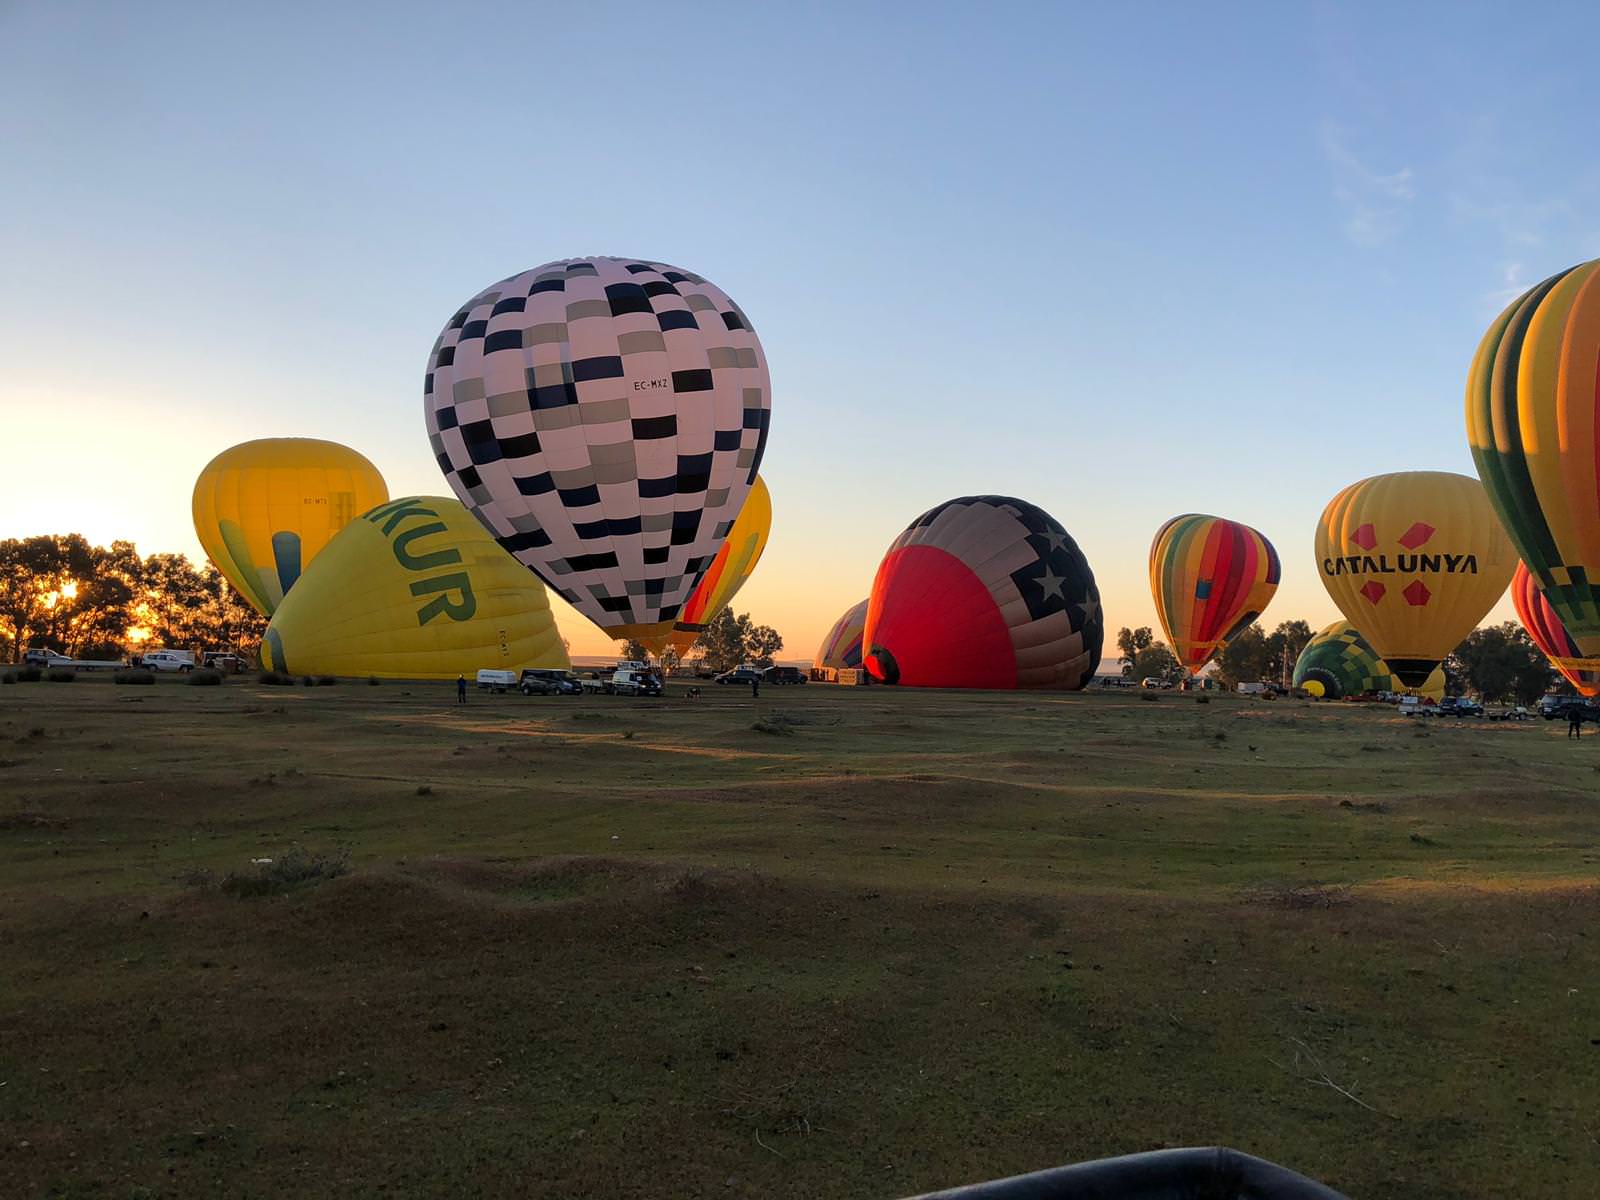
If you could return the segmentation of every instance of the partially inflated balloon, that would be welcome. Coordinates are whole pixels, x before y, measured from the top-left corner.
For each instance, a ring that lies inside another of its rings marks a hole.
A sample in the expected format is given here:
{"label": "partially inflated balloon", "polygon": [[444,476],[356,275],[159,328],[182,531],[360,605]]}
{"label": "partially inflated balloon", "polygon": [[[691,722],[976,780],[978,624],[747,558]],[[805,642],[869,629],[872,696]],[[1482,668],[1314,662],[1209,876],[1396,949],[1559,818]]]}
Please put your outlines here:
{"label": "partially inflated balloon", "polygon": [[1575,647],[1573,658],[1590,659],[1579,670],[1600,672],[1600,260],[1567,269],[1522,294],[1488,329],[1473,360],[1466,391],[1467,431],[1477,469],[1497,513],[1517,551]]}
{"label": "partially inflated balloon", "polygon": [[1519,562],[1511,584],[1511,597],[1520,621],[1538,647],[1556,668],[1583,695],[1593,697],[1600,693],[1600,662],[1583,656],[1552,606],[1539,589],[1536,581],[1525,565]]}
{"label": "partially inflated balloon", "polygon": [[[1375,692],[1397,691],[1403,686],[1394,679],[1390,669],[1365,640],[1355,626],[1345,620],[1330,624],[1309,641],[1294,665],[1293,684],[1316,697],[1335,699]],[[1422,695],[1437,700],[1443,697],[1445,679],[1442,668],[1436,668],[1418,692]]]}
{"label": "partially inflated balloon", "polygon": [[858,669],[862,666],[863,640],[869,600],[864,600],[844,613],[834,624],[820,645],[813,662],[814,668]]}
{"label": "partially inflated balloon", "polygon": [[1197,674],[1236,634],[1250,625],[1262,612],[1277,590],[1280,576],[1279,557],[1269,541],[1259,531],[1237,522],[1203,514],[1186,514],[1170,519],[1158,530],[1151,547],[1149,567],[1151,588],[1158,616],[1176,657],[1191,674]]}
{"label": "partially inflated balloon", "polygon": [[1316,530],[1316,553],[1322,581],[1336,604],[1409,689],[1422,686],[1434,668],[1468,635],[1504,592],[1514,570],[1515,557],[1479,481],[1453,473],[1417,471],[1375,476],[1346,487],[1326,506]]}
{"label": "partially inflated balloon", "polygon": [[707,625],[725,610],[756,568],[767,543],[772,519],[771,498],[764,481],[758,476],[733,526],[711,566],[683,608],[668,640],[681,658],[687,654]]}
{"label": "partially inflated balloon", "polygon": [[310,567],[274,615],[261,645],[262,663],[269,668],[292,673],[449,680],[481,669],[564,668],[570,665],[542,585],[487,535],[481,525],[454,499],[422,496],[404,498],[375,508],[341,532]]}
{"label": "partially inflated balloon", "polygon": [[389,498],[384,480],[372,463],[358,452],[336,443],[302,437],[249,441],[222,452],[205,467],[195,485],[192,501],[194,525],[201,545],[221,573],[261,614],[270,616],[287,591],[329,540],[357,516]]}
{"label": "partially inflated balloon", "polygon": [[864,666],[876,680],[910,686],[978,688],[1083,688],[1092,677],[1100,659],[1104,631],[1099,594],[1086,558],[1061,525],[1038,507],[1008,496],[977,496],[948,501],[923,514],[893,543],[877,571],[866,618]]}
{"label": "partially inflated balloon", "polygon": [[437,461],[455,493],[507,550],[606,632],[617,639],[663,639],[711,565],[745,502],[765,448],[771,391],[761,346],[745,314],[718,288],[690,272],[643,260],[596,257],[549,263],[493,284],[459,308],[434,345],[425,382],[425,424]]}

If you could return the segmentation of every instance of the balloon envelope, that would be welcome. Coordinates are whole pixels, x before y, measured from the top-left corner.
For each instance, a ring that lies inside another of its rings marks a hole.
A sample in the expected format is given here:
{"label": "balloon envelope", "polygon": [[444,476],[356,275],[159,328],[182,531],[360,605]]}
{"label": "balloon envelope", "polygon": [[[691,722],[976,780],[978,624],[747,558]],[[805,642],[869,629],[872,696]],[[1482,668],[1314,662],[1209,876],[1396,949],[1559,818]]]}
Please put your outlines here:
{"label": "balloon envelope", "polygon": [[862,666],[863,640],[869,600],[863,600],[844,613],[834,624],[820,645],[813,662],[814,668],[858,669]]}
{"label": "balloon envelope", "polygon": [[1197,674],[1237,633],[1252,624],[1275,594],[1281,573],[1278,555],[1266,537],[1251,527],[1222,518],[1200,514],[1184,514],[1162,524],[1152,543],[1149,562],[1150,584],[1158,616],[1174,654],[1190,674]]}
{"label": "balloon envelope", "polygon": [[1479,481],[1453,473],[1417,471],[1376,476],[1348,486],[1327,504],[1316,530],[1316,552],[1321,579],[1336,604],[1407,688],[1420,688],[1434,669],[1477,624],[1504,592],[1516,564],[1513,553]]}
{"label": "balloon envelope", "polygon": [[434,453],[454,492],[508,551],[607,633],[619,639],[663,639],[711,564],[745,502],[765,447],[770,407],[768,372],[759,341],[743,312],[718,288],[691,272],[642,260],[597,257],[549,263],[493,284],[463,305],[442,331],[430,355],[424,391],[426,427]]}
{"label": "balloon envelope", "polygon": [[267,668],[296,673],[449,680],[481,669],[564,668],[570,665],[541,583],[502,549],[456,500],[423,496],[400,499],[373,509],[336,536],[276,611],[262,642],[262,662]]}
{"label": "balloon envelope", "polygon": [[[1293,684],[1316,696],[1334,700],[1374,692],[1398,691],[1403,687],[1393,676],[1389,667],[1363,638],[1355,626],[1347,621],[1338,621],[1321,630],[1304,648],[1294,667]],[[1419,694],[1435,700],[1442,699],[1445,687],[1443,668],[1436,668],[1419,690]]]}
{"label": "balloon envelope", "polygon": [[707,625],[726,609],[738,591],[753,573],[766,546],[771,527],[772,513],[770,494],[763,480],[758,476],[727,537],[712,564],[681,611],[668,640],[680,658],[687,654]]}
{"label": "balloon envelope", "polygon": [[912,686],[976,688],[1082,688],[1092,677],[1102,655],[1103,623],[1098,590],[1085,556],[1060,524],[1036,506],[1004,495],[956,498],[927,511],[895,540],[879,567],[869,601],[864,638],[864,664],[875,680]]}
{"label": "balloon envelope", "polygon": [[291,586],[330,539],[360,514],[389,498],[383,478],[370,461],[354,450],[333,442],[304,438],[276,438],[245,442],[218,454],[199,474],[192,497],[193,518],[199,542],[218,569],[261,614],[270,616]]}
{"label": "balloon envelope", "polygon": [[1534,577],[1524,564],[1519,561],[1511,585],[1511,597],[1520,621],[1538,647],[1556,668],[1582,695],[1592,697],[1600,693],[1600,663],[1581,654],[1575,642],[1562,623],[1560,617],[1540,590]]}

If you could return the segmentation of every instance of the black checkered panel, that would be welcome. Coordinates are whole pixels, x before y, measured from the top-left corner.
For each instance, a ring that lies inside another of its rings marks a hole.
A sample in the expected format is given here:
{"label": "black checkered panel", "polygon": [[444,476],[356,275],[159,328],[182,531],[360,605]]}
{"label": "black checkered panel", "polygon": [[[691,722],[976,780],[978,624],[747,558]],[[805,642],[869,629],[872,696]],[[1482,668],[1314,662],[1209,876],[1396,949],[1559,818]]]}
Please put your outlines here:
{"label": "black checkered panel", "polygon": [[607,628],[672,620],[694,589],[743,503],[764,453],[770,413],[770,387],[764,353],[748,318],[722,291],[700,277],[667,265],[630,259],[588,258],[550,263],[496,283],[455,313],[432,348],[425,384],[425,418],[434,455],[456,494],[510,552],[596,623]]}

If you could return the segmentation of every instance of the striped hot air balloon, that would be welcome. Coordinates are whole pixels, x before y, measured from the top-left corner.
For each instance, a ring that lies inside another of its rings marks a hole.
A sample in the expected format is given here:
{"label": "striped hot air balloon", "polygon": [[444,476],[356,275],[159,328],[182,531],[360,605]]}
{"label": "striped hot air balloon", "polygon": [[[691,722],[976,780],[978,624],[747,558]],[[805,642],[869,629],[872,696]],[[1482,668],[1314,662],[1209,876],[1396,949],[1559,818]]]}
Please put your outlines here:
{"label": "striped hot air balloon", "polygon": [[1524,564],[1519,562],[1511,583],[1511,598],[1520,621],[1538,647],[1549,659],[1551,663],[1582,695],[1592,697],[1600,693],[1600,664],[1580,654],[1577,646],[1552,606],[1541,592],[1534,577]]}
{"label": "striped hot air balloon", "polygon": [[865,599],[848,610],[836,621],[823,640],[813,660],[813,668],[856,669],[861,668],[863,648],[862,644],[869,601]]}
{"label": "striped hot air balloon", "polygon": [[1169,519],[1158,531],[1150,548],[1150,584],[1158,616],[1176,658],[1192,674],[1197,674],[1238,633],[1255,621],[1275,594],[1280,578],[1280,559],[1270,542],[1258,530],[1234,521],[1202,514],[1186,514]]}
{"label": "striped hot air balloon", "polygon": [[[770,494],[763,480],[758,475],[732,528],[708,571],[684,606],[667,640],[681,658],[687,655],[707,625],[725,610],[754,571],[765,549],[771,528],[772,510]],[[659,647],[646,638],[644,643],[655,653]]]}
{"label": "striped hot air balloon", "polygon": [[879,566],[869,601],[864,636],[864,666],[875,680],[909,687],[1082,689],[1101,660],[1103,619],[1093,574],[1079,547],[1056,520],[1032,504],[1005,496],[974,496],[947,501],[920,516],[893,543]]}
{"label": "striped hot air balloon", "polygon": [[1509,306],[1486,332],[1472,364],[1466,391],[1466,425],[1475,463],[1494,510],[1543,597],[1566,630],[1582,672],[1600,671],[1600,259],[1569,268],[1530,289]]}

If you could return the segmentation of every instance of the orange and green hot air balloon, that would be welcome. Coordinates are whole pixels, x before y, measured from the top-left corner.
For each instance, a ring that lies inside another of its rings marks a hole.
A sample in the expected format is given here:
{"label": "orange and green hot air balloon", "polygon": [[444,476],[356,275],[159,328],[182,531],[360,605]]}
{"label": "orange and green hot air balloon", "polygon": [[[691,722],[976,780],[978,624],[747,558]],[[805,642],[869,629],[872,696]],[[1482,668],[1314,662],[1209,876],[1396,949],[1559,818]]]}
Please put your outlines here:
{"label": "orange and green hot air balloon", "polygon": [[1511,583],[1511,598],[1520,621],[1538,647],[1556,668],[1584,696],[1593,697],[1600,693],[1600,665],[1580,654],[1574,641],[1563,625],[1559,616],[1542,594],[1532,574],[1523,563],[1519,563]]}
{"label": "orange and green hot air balloon", "polygon": [[333,537],[362,514],[389,498],[380,472],[359,452],[337,443],[309,438],[270,438],[241,443],[217,455],[198,476],[191,501],[197,536],[208,556],[227,579],[263,616],[271,616],[302,572]]}
{"label": "orange and green hot air balloon", "polygon": [[1472,364],[1466,391],[1466,424],[1475,464],[1493,508],[1542,595],[1569,636],[1575,653],[1563,656],[1581,672],[1600,672],[1600,259],[1569,268],[1530,289],[1509,306],[1485,333]]}
{"label": "orange and green hot air balloon", "polygon": [[1150,584],[1158,616],[1174,654],[1191,675],[1199,672],[1233,636],[1250,625],[1260,615],[1278,588],[1281,561],[1270,542],[1259,531],[1237,522],[1204,514],[1186,514],[1169,519],[1157,532],[1150,551]]}
{"label": "orange and green hot air balloon", "polygon": [[771,528],[772,511],[770,494],[763,480],[757,476],[739,513],[712,564],[680,612],[667,641],[681,657],[686,656],[708,624],[724,611],[755,569],[764,551]]}
{"label": "orange and green hot air balloon", "polygon": [[1412,471],[1375,476],[1347,486],[1328,503],[1317,525],[1315,541],[1319,573],[1332,599],[1407,689],[1422,689],[1435,667],[1469,634],[1505,591],[1515,565],[1515,556],[1478,480],[1457,474],[1432,471]]}

